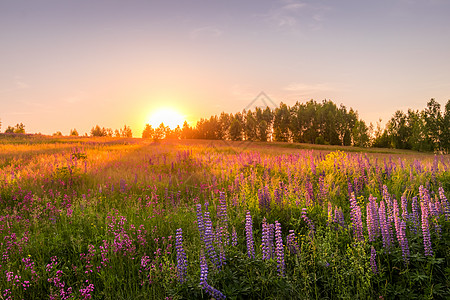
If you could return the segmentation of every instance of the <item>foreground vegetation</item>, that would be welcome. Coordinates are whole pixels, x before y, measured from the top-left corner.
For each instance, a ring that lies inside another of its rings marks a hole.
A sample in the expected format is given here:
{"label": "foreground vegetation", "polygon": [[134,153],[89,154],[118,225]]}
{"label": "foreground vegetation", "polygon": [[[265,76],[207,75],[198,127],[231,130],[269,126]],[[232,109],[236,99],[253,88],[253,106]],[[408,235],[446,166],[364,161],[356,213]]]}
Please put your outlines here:
{"label": "foreground vegetation", "polygon": [[248,144],[218,141],[185,141],[153,143],[137,139],[41,139],[3,140],[0,144],[0,250],[0,299],[212,299],[330,299],[367,298],[442,299],[450,297],[450,207],[447,200],[450,187],[450,160],[448,156],[421,155],[412,152],[388,153],[344,152],[334,148],[312,149],[292,149],[272,144]]}

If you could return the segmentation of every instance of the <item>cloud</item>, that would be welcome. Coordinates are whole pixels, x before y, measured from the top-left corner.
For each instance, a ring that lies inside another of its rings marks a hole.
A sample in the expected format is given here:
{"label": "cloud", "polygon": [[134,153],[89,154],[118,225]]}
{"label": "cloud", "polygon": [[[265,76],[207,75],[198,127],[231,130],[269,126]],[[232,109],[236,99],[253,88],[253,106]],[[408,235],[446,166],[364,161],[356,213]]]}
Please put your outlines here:
{"label": "cloud", "polygon": [[222,35],[223,33],[224,32],[215,27],[210,26],[206,26],[204,27],[197,28],[191,31],[189,35],[192,40],[193,38],[193,40],[206,37],[207,38],[216,38]]}
{"label": "cloud", "polygon": [[325,19],[325,12],[330,8],[325,6],[321,5],[292,0],[282,1],[281,5],[264,14],[258,16],[276,28],[302,29],[307,28],[315,30],[320,29],[322,23]]}
{"label": "cloud", "polygon": [[0,94],[7,93],[30,88],[30,85],[24,82],[19,76],[15,76],[10,84],[9,83],[10,87],[2,90],[0,90]]}

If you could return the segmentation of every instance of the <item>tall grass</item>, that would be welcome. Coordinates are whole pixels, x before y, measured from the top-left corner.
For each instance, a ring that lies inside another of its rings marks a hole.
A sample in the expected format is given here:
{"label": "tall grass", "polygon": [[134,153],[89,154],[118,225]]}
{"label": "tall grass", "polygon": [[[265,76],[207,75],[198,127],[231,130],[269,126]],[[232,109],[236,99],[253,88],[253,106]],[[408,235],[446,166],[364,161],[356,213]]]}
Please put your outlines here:
{"label": "tall grass", "polygon": [[450,297],[449,232],[450,207],[447,200],[450,187],[449,156],[350,153],[337,150],[279,150],[259,144],[242,150],[231,144],[184,143],[148,143],[139,140],[75,139],[56,142],[30,139],[28,144],[9,142],[0,145],[0,251],[2,255],[0,266],[0,297],[7,299],[180,299],[307,299],[390,298],[427,299]]}

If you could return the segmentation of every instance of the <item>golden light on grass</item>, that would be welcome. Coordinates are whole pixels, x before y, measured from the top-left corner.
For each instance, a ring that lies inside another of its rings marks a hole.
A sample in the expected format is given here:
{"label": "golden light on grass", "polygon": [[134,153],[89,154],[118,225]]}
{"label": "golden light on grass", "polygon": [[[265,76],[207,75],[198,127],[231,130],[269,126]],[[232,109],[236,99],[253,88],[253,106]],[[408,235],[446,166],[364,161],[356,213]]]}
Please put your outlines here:
{"label": "golden light on grass", "polygon": [[184,123],[185,119],[182,115],[175,110],[170,108],[163,108],[153,112],[153,113],[150,118],[149,117],[148,124],[149,124],[154,128],[158,127],[163,122],[165,126],[169,126],[172,130],[178,126],[182,127],[183,123]]}

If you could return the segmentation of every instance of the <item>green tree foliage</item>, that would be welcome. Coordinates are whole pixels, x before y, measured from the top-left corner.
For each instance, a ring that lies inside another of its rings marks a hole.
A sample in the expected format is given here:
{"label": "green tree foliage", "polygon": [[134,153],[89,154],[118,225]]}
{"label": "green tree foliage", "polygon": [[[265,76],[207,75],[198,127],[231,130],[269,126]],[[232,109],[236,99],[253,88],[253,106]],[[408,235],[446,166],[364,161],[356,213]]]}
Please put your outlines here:
{"label": "green tree foliage", "polygon": [[366,147],[389,147],[422,151],[438,151],[449,152],[450,145],[450,99],[442,113],[439,104],[432,98],[423,111],[409,109],[406,114],[398,109],[382,130],[380,120],[375,131],[372,124],[368,126],[365,121],[359,118],[357,111],[347,108],[343,105],[338,106],[330,100],[319,102],[312,100],[303,103],[297,102],[291,107],[283,103],[275,109],[257,107],[253,110],[245,110],[234,114],[222,112],[219,116],[214,115],[209,118],[201,118],[193,128],[185,121],[182,127],[172,130],[164,126],[156,128],[152,137],[156,139],[171,138],[192,139],[190,138],[205,139],[264,141],[273,141],[308,143]]}
{"label": "green tree foliage", "polygon": [[376,136],[373,145],[378,147],[383,145],[381,138],[387,137],[391,147],[402,149],[410,149],[420,151],[448,152],[449,148],[449,112],[450,106],[449,101],[446,106],[442,115],[440,104],[435,99],[431,99],[424,110],[420,111],[408,110],[407,114],[401,111],[396,111],[392,118],[388,121],[386,131],[382,136]]}
{"label": "green tree foliage", "polygon": [[442,148],[446,153],[450,153],[450,100],[448,100],[445,106],[444,115],[443,113],[442,122],[442,127],[441,137],[440,139]]}
{"label": "green tree foliage", "polygon": [[243,117],[241,113],[236,113],[231,119],[230,130],[229,128],[230,134],[230,139],[234,141],[238,141],[242,140],[243,136]]}
{"label": "green tree foliage", "polygon": [[286,104],[282,103],[281,103],[279,107],[275,109],[274,114],[273,128],[274,136],[274,140],[277,141],[283,142],[287,142],[291,140],[290,138],[291,136],[289,127],[290,125],[290,112]]}

